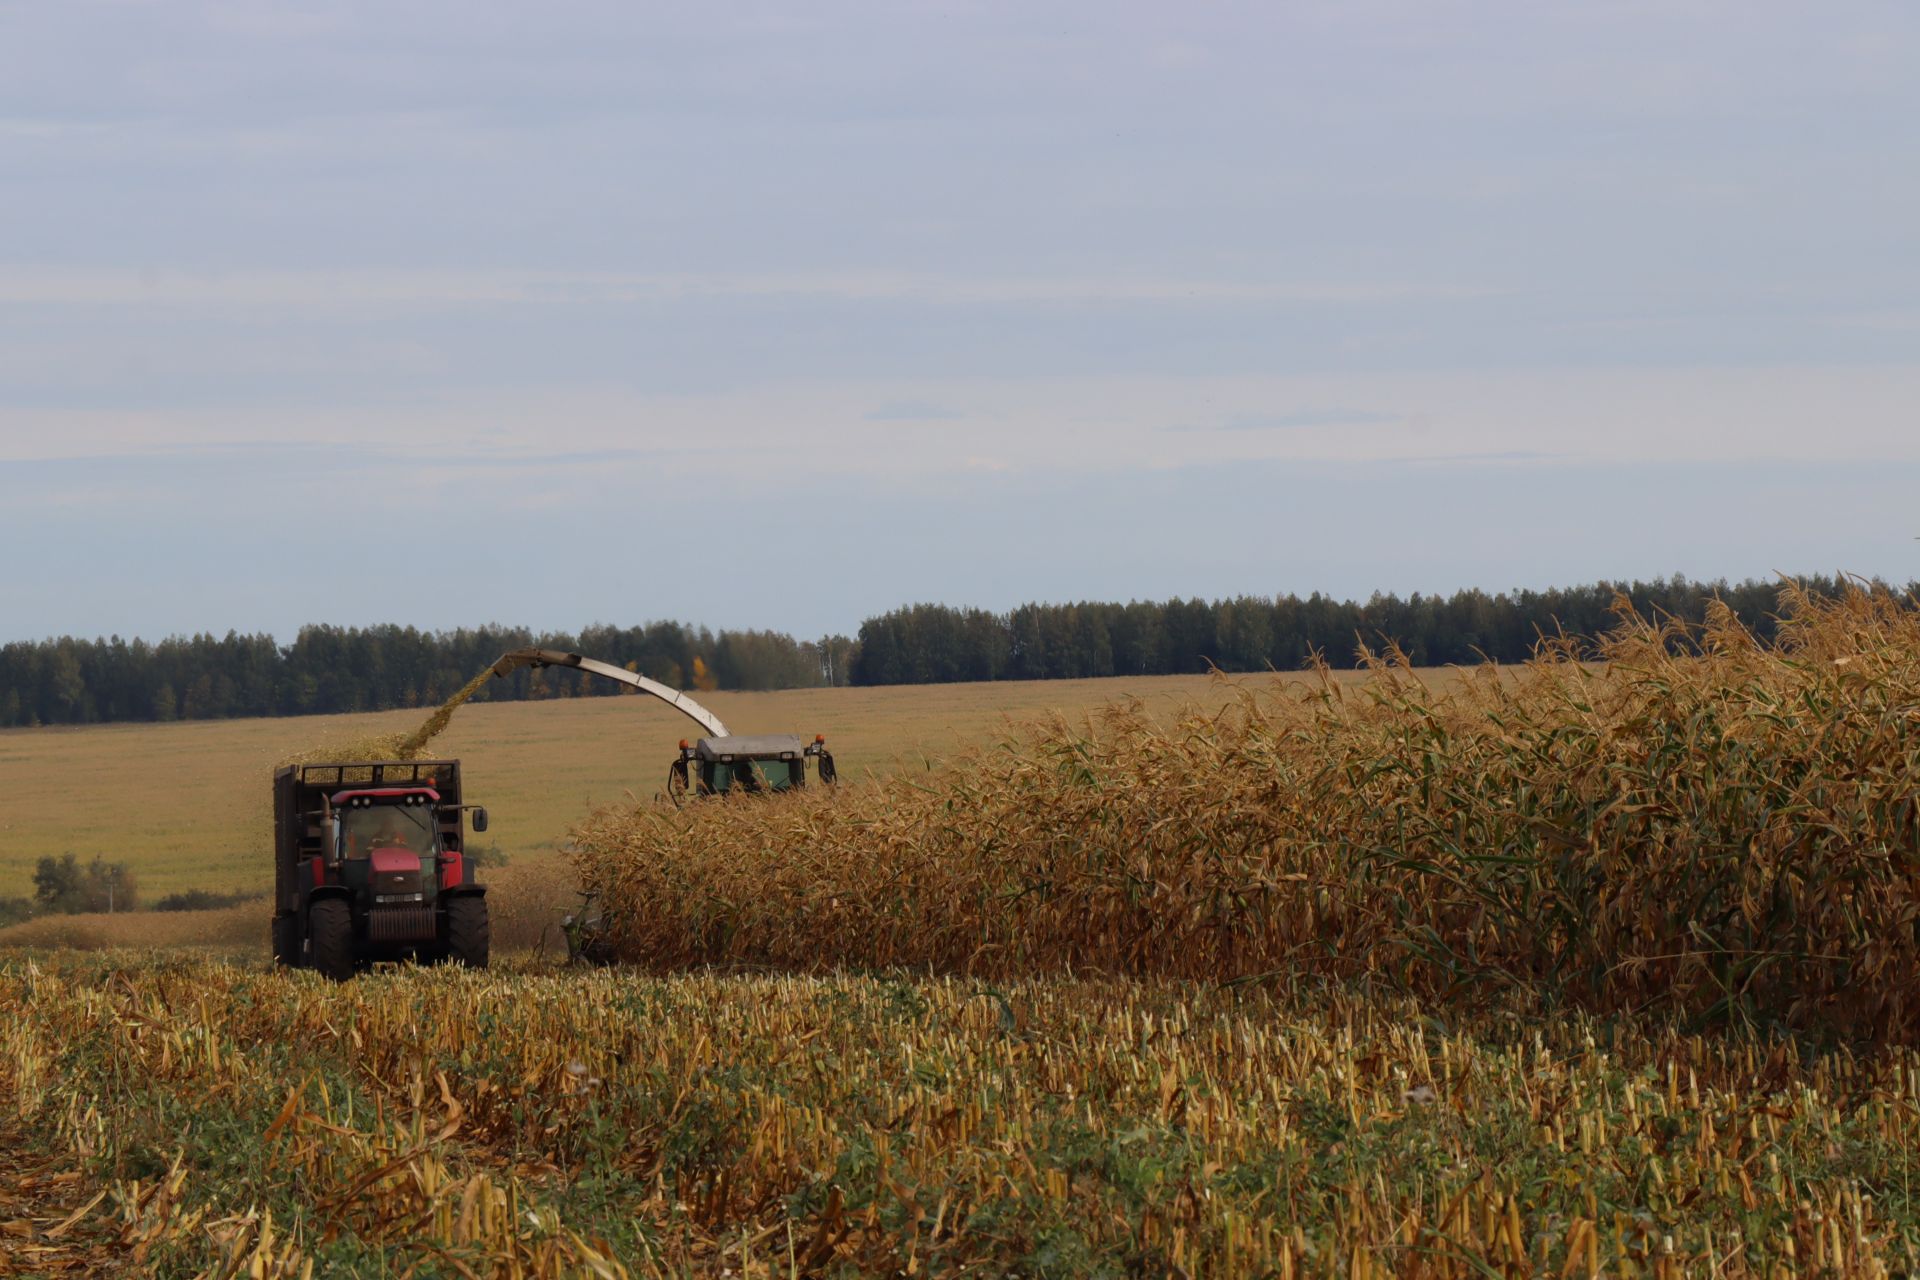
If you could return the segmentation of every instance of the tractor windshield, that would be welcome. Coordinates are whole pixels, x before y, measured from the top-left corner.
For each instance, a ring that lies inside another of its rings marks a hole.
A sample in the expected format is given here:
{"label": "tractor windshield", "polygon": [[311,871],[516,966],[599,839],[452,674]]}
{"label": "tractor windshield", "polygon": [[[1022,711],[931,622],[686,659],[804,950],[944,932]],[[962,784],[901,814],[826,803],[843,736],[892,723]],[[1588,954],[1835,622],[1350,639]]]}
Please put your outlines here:
{"label": "tractor windshield", "polygon": [[783,791],[793,786],[793,771],[797,762],[774,759],[744,759],[731,762],[715,762],[709,765],[708,784],[713,791],[723,792],[736,788],[748,791]]}
{"label": "tractor windshield", "polygon": [[426,856],[434,852],[434,811],[431,805],[386,804],[342,810],[344,853],[347,858],[364,858],[374,850],[384,848],[405,849],[417,855]]}
{"label": "tractor windshield", "polygon": [[788,789],[792,784],[794,762],[783,760],[755,760],[752,765],[764,781],[764,785],[776,791]]}

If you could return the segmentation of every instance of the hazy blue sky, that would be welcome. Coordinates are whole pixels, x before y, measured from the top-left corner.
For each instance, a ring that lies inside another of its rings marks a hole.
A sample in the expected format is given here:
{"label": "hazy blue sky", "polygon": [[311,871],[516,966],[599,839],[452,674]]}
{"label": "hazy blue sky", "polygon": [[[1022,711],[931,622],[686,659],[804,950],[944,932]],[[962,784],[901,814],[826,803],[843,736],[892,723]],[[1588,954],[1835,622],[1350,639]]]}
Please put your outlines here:
{"label": "hazy blue sky", "polygon": [[1920,5],[1764,3],[869,4],[63,3],[0,3],[0,638],[296,628],[305,621],[576,625],[663,617],[821,633],[913,599],[1005,607],[1027,599],[1492,588],[1673,572],[1712,578],[1827,569],[1920,577]]}

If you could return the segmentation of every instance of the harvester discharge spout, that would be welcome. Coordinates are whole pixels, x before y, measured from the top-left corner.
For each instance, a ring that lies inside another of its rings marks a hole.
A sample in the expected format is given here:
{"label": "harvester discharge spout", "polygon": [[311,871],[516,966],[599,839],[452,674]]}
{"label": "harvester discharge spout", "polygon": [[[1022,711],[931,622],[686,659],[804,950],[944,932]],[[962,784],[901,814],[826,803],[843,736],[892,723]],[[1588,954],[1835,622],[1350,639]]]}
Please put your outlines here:
{"label": "harvester discharge spout", "polygon": [[662,700],[700,724],[707,734],[714,737],[726,737],[729,733],[719,717],[682,692],[662,683],[619,667],[574,653],[551,649],[525,648],[506,653],[492,665],[493,675],[503,678],[519,668],[568,667],[623,683]]}

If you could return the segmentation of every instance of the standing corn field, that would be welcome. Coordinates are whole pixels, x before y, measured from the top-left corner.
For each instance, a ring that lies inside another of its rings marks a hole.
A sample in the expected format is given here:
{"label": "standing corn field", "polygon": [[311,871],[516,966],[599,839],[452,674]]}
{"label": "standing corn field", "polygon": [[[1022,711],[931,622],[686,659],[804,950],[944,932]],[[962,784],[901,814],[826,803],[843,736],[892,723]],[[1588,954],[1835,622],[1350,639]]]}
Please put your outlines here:
{"label": "standing corn field", "polygon": [[1590,646],[1553,639],[1523,668],[1477,670],[1443,692],[1428,687],[1389,652],[1363,685],[1248,694],[1222,714],[1160,723],[1124,705],[1079,725],[1044,722],[923,776],[901,776],[841,794],[673,811],[643,805],[600,810],[574,833],[580,875],[603,895],[620,955],[654,967],[740,962],[806,969],[900,966],[1005,978],[1068,969],[1229,981],[1280,976],[1365,984],[1468,1005],[1515,987],[1542,1001],[1911,1042],[1920,1034],[1919,947],[1920,616],[1889,595],[1859,590],[1830,601],[1786,591],[1778,643],[1763,648],[1723,609],[1697,629],[1632,617]]}

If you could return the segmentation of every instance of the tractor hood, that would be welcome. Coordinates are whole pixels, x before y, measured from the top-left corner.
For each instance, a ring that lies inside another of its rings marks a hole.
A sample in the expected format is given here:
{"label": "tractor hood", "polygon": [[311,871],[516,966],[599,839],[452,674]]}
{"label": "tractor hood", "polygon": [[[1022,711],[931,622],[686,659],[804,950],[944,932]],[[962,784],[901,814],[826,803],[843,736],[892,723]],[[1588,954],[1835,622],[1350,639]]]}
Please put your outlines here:
{"label": "tractor hood", "polygon": [[379,905],[399,899],[425,901],[430,891],[429,879],[419,857],[407,849],[383,848],[371,851],[367,890],[373,897],[374,904]]}
{"label": "tractor hood", "polygon": [[418,855],[409,850],[400,848],[378,848],[369,853],[371,874],[376,878],[404,874],[417,874],[421,868],[421,861]]}

